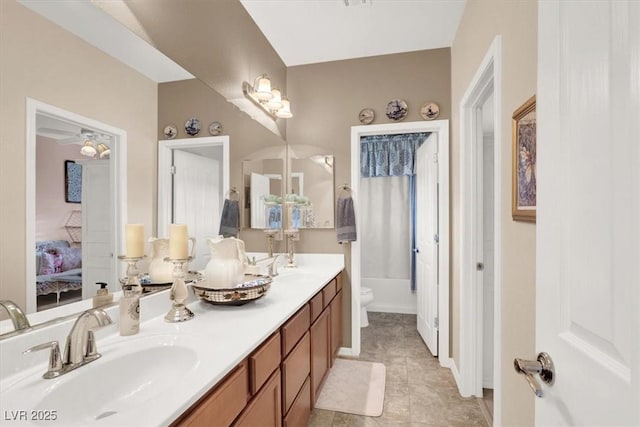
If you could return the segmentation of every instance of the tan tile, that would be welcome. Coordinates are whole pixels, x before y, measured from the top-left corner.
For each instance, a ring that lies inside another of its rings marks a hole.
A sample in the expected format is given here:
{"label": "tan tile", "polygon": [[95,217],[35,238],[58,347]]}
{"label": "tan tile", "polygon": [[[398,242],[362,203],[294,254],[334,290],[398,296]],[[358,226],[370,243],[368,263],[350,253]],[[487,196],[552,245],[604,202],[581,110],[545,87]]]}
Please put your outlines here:
{"label": "tan tile", "polygon": [[318,409],[314,409],[311,413],[310,419],[308,425],[310,427],[331,427],[332,425],[335,412],[326,410]]}

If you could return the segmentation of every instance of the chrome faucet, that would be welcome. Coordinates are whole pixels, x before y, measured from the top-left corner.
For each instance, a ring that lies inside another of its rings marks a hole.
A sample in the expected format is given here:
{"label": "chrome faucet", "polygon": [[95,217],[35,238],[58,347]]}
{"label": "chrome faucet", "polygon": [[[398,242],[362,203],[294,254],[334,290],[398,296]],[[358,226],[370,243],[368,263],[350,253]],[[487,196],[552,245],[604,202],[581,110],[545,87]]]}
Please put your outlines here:
{"label": "chrome faucet", "polygon": [[101,356],[98,354],[93,330],[112,324],[113,322],[106,312],[101,309],[91,309],[82,313],[75,322],[67,338],[63,358],[63,365],[71,364],[88,363],[87,358],[93,358],[89,361],[95,360]]}
{"label": "chrome faucet", "polygon": [[8,313],[9,317],[12,321],[15,331],[18,331],[28,329],[31,327],[29,322],[24,312],[20,308],[19,306],[12,301],[8,300],[1,300],[0,304]]}
{"label": "chrome faucet", "polygon": [[98,359],[100,355],[97,351],[96,339],[93,331],[99,328],[112,324],[113,322],[107,313],[103,309],[95,308],[84,312],[78,317],[71,330],[67,338],[63,356],[61,359],[58,341],[54,341],[38,345],[28,349],[23,352],[25,354],[40,350],[51,349],[48,369],[43,378],[48,379],[57,377]]}
{"label": "chrome faucet", "polygon": [[272,277],[274,277],[278,275],[278,269],[277,262],[280,255],[278,253],[271,257],[273,258],[271,262],[268,265],[268,275]]}

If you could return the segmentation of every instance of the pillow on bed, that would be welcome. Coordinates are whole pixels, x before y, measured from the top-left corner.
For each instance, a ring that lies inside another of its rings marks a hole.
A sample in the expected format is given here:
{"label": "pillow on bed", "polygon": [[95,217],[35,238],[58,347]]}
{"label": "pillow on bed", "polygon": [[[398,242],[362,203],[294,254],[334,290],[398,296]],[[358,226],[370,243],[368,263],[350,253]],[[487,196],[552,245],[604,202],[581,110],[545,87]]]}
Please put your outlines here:
{"label": "pillow on bed", "polygon": [[66,248],[70,247],[70,243],[66,240],[47,240],[43,241],[36,241],[36,251],[48,251],[55,248]]}
{"label": "pillow on bed", "polygon": [[65,271],[82,267],[82,252],[81,248],[75,247],[61,247],[54,250],[61,258],[61,267],[60,271]]}
{"label": "pillow on bed", "polygon": [[38,275],[44,275],[53,274],[61,271],[62,259],[61,255],[56,253],[46,252],[42,252],[40,259],[40,270],[38,271]]}

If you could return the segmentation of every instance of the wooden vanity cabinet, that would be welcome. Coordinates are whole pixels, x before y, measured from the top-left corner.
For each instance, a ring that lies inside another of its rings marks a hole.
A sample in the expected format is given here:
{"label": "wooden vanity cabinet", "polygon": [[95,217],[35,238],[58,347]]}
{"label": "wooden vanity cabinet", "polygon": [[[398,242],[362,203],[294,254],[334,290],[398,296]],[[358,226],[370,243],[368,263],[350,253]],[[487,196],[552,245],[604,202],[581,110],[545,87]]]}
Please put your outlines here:
{"label": "wooden vanity cabinet", "polygon": [[313,297],[209,392],[171,425],[180,427],[219,426],[248,427],[252,426],[281,427],[295,427],[307,425],[313,407],[342,341],[342,280],[341,273]]}

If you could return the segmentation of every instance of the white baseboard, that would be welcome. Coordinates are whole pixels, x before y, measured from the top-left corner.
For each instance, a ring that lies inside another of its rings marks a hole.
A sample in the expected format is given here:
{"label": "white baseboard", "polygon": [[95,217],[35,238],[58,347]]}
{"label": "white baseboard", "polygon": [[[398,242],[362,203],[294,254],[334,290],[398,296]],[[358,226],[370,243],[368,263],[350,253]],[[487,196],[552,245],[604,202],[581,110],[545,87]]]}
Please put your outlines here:
{"label": "white baseboard", "polygon": [[457,367],[453,358],[449,358],[449,368],[451,371],[454,377],[458,390],[460,394],[461,387],[460,385],[461,381],[459,372]]}
{"label": "white baseboard", "polygon": [[372,304],[368,306],[368,312],[378,312],[389,313],[410,314],[417,314],[417,306],[387,305],[380,305]]}
{"label": "white baseboard", "polygon": [[349,347],[340,347],[338,351],[338,356],[349,357],[357,357],[360,355],[358,354],[354,354],[353,348]]}

